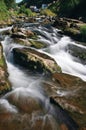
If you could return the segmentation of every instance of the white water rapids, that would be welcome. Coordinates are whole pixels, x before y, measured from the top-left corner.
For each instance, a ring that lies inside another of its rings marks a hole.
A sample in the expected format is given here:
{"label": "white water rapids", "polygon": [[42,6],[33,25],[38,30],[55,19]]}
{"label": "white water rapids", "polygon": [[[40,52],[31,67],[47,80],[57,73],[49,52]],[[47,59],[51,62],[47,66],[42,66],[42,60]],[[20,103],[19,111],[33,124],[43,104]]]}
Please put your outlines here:
{"label": "white water rapids", "polygon": [[[37,28],[36,27],[34,28],[28,27],[28,28],[37,33],[38,33],[39,39],[38,41],[40,41],[49,45],[50,46],[46,48],[39,51],[43,51],[42,52],[47,54],[54,58],[57,63],[61,68],[63,73],[65,73],[79,77],[83,80],[86,81],[86,65],[79,61],[76,57],[72,56],[69,52],[68,46],[70,45],[75,46],[78,48],[80,48],[86,50],[86,46],[78,44],[75,42],[69,37],[63,35],[62,37],[60,36],[58,32],[59,32],[59,30],[52,27],[49,29],[41,26]],[[76,53],[75,51],[74,53]],[[83,50],[82,51],[83,53]]]}
{"label": "white water rapids", "polygon": [[[69,54],[68,50],[66,50],[66,49],[69,43],[70,44],[72,45],[73,44],[77,46],[78,48],[78,45],[76,43],[72,42],[70,38],[68,37],[63,36],[65,37],[61,38],[61,40],[57,43],[59,44],[54,45],[50,47],[49,46],[49,51],[52,56],[60,66],[62,70],[63,73],[67,73],[68,74],[77,76],[81,78],[81,79],[86,81],[86,65],[83,65],[83,64],[76,61],[75,62],[75,58]],[[85,48],[86,48],[86,47],[82,46]]]}

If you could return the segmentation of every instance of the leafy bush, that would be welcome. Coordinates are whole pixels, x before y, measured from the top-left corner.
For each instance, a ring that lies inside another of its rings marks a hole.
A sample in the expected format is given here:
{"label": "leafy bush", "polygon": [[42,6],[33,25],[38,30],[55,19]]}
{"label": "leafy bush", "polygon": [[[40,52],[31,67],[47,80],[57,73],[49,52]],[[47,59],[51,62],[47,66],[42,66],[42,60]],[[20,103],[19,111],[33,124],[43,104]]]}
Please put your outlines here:
{"label": "leafy bush", "polygon": [[60,10],[59,11],[62,16],[62,14],[65,15],[70,15],[72,12],[77,6],[80,2],[82,0],[61,0],[59,1],[60,5],[59,3],[60,7]]}
{"label": "leafy bush", "polygon": [[5,3],[8,10],[9,9],[14,8],[15,10],[16,6],[15,0],[4,0]]}
{"label": "leafy bush", "polygon": [[86,25],[84,25],[80,27],[80,31],[82,35],[82,41],[86,41]]}
{"label": "leafy bush", "polygon": [[56,13],[59,11],[59,2],[58,1],[56,2],[49,5],[51,6],[47,7],[53,12]]}
{"label": "leafy bush", "polygon": [[0,20],[6,20],[9,16],[7,8],[3,0],[1,0],[0,3]]}
{"label": "leafy bush", "polygon": [[32,16],[33,14],[31,10],[27,8],[23,5],[22,5],[19,10],[19,14],[23,14],[22,13],[26,15],[27,16]]}

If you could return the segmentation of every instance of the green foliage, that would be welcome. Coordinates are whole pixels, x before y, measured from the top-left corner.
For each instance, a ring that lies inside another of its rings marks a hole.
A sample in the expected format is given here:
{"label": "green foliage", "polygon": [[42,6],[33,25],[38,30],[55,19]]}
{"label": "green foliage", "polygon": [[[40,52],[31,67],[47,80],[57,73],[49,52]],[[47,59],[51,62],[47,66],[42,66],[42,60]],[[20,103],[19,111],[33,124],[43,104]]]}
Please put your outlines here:
{"label": "green foliage", "polygon": [[33,14],[31,10],[27,8],[26,8],[23,4],[20,8],[18,13],[21,14],[23,13],[24,14],[27,16],[32,16]]}
{"label": "green foliage", "polygon": [[86,25],[84,25],[80,27],[80,31],[82,35],[82,41],[86,41],[85,38],[86,40]]}
{"label": "green foliage", "polygon": [[1,0],[0,3],[0,12],[7,11],[7,8],[3,0]]}
{"label": "green foliage", "polygon": [[52,12],[57,13],[59,10],[59,2],[54,2],[56,3],[53,3],[48,7]]}
{"label": "green foliage", "polygon": [[67,15],[66,14],[69,15],[70,15],[74,8],[76,8],[76,7],[80,2],[80,0],[61,0],[59,1],[60,5],[60,10],[59,10],[61,15],[62,14],[65,15],[63,14]]}
{"label": "green foliage", "polygon": [[54,14],[50,9],[44,9],[43,10],[42,9],[40,13],[41,15],[50,16],[55,16],[55,12]]}
{"label": "green foliage", "polygon": [[51,4],[49,7],[49,9],[58,14],[59,16],[64,17],[70,17],[75,18],[84,17],[86,21],[86,0],[57,0],[56,2]]}
{"label": "green foliage", "polygon": [[7,8],[3,0],[1,0],[0,3],[0,20],[6,20],[9,16]]}
{"label": "green foliage", "polygon": [[7,9],[14,8],[16,7],[15,0],[4,0],[5,3],[7,7]]}

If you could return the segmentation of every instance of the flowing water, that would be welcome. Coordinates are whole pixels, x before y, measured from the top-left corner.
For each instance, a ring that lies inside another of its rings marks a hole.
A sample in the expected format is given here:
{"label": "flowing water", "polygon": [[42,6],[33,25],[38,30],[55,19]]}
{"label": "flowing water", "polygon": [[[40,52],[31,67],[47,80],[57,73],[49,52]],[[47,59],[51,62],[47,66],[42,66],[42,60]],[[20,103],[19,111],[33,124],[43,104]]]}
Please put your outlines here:
{"label": "flowing water", "polygon": [[[55,106],[52,104],[51,104],[49,99],[47,95],[45,94],[41,85],[41,81],[44,80],[43,75],[38,74],[34,74],[28,70],[23,68],[19,66],[14,63],[12,49],[16,47],[18,48],[22,48],[23,46],[17,44],[8,36],[6,36],[2,42],[4,53],[8,69],[9,77],[9,79],[12,85],[13,90],[4,96],[0,99],[0,114],[6,113],[6,112],[11,114],[14,115],[22,115],[22,121],[24,124],[24,120],[27,122],[25,118],[26,113],[30,113],[28,111],[28,107],[30,110],[30,105],[29,103],[33,102],[32,105],[36,103],[37,104],[35,105],[40,104],[43,110],[42,115],[38,114],[36,117],[32,116],[31,121],[33,120],[35,121],[41,117],[43,120],[44,125],[46,123],[46,119],[47,115],[50,121],[51,120],[52,123],[52,118],[54,118],[53,123],[55,119],[56,121],[56,125],[58,126],[58,124],[66,124],[69,129],[70,130],[77,130],[77,126],[76,124],[59,105]],[[40,52],[45,53],[48,55],[49,55],[54,58],[59,65],[60,65],[63,72],[66,73],[80,77],[81,79],[86,81],[86,65],[84,64],[78,59],[72,55],[71,54],[69,51],[69,45],[73,45],[77,47],[78,48],[86,49],[86,46],[81,45],[76,43],[69,38],[70,37],[63,36],[58,33],[60,31],[50,26],[46,27],[36,24],[28,24],[23,26],[27,29],[33,30],[31,31],[36,32],[39,38],[38,41],[40,41],[47,45],[47,47],[43,49],[39,49]],[[55,127],[55,123],[53,127],[51,128],[54,130],[60,130],[60,127],[53,128]],[[0,29],[0,33],[1,32],[5,30],[12,29],[10,28],[3,28],[5,29]],[[41,130],[45,130],[43,125]],[[31,100],[30,102],[28,101],[31,97]],[[34,109],[40,110],[38,108],[38,107]],[[29,128],[24,129],[27,130],[29,130]],[[23,128],[19,130],[24,130]],[[32,112],[32,110],[29,111]]]}

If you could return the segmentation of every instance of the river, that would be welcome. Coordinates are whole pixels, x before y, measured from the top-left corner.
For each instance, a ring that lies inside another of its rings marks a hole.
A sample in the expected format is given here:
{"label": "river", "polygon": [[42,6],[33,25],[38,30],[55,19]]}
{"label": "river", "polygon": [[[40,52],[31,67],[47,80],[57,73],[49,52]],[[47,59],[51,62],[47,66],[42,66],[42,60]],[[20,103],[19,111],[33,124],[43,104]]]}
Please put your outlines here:
{"label": "river", "polygon": [[[44,79],[43,75],[39,74],[34,74],[30,71],[22,67],[17,65],[14,63],[12,50],[16,47],[20,48],[24,47],[13,42],[12,38],[9,37],[11,36],[5,36],[2,41],[3,49],[5,58],[7,65],[9,76],[9,81],[11,82],[12,86],[12,91],[4,95],[0,100],[0,112],[1,116],[0,118],[1,122],[0,129],[3,130],[32,130],[47,130],[45,129],[54,130],[64,130],[61,125],[62,123],[65,129],[72,130],[77,130],[78,128],[77,124],[76,124],[66,112],[66,111],[62,109],[59,105],[56,106],[50,103],[49,97],[45,94],[41,85],[41,83]],[[76,76],[80,77],[82,80],[86,81],[86,65],[81,62],[78,58],[73,56],[71,53],[70,45],[86,50],[86,46],[85,46],[78,44],[68,37],[64,35],[59,35],[59,30],[50,26],[44,26],[37,24],[25,24],[24,27],[25,28],[37,33],[39,39],[37,40],[42,42],[47,45],[49,45],[45,48],[37,50],[48,55],[54,58],[56,62],[60,65],[61,68],[63,73],[65,73]],[[11,29],[11,27],[7,27],[9,28],[0,29],[0,32]],[[68,127],[66,128],[65,128],[64,123]]]}

